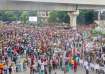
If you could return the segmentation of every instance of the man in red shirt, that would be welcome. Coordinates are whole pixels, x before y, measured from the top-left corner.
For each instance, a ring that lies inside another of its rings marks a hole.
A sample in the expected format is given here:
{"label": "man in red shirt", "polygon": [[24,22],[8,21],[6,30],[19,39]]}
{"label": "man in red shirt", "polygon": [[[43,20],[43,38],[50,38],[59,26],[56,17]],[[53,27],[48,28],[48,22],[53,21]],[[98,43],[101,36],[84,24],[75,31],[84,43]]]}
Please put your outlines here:
{"label": "man in red shirt", "polygon": [[78,71],[77,70],[77,68],[78,64],[76,60],[74,60],[74,72]]}

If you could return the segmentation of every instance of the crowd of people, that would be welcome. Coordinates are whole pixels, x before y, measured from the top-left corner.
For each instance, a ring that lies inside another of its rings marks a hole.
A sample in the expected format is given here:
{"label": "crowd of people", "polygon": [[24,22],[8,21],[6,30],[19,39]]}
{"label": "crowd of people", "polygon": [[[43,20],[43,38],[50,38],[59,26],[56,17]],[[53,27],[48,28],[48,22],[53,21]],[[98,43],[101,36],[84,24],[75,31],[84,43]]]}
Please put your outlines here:
{"label": "crowd of people", "polygon": [[[16,74],[16,72],[21,72],[25,71],[29,69],[30,70],[30,74],[37,74],[35,73],[44,74],[52,74],[52,71],[58,69],[64,72],[65,74],[69,72],[72,74],[73,72],[77,72],[78,66],[81,67],[85,68],[86,72],[86,74],[89,74],[89,70],[91,67],[92,71],[94,69],[98,72],[100,72],[96,70],[99,70],[99,64],[94,63],[90,57],[88,53],[90,52],[85,49],[89,47],[87,46],[86,45],[86,40],[84,41],[82,33],[76,30],[70,29],[65,29],[61,27],[45,27],[41,28],[25,27],[20,27],[14,26],[16,27],[11,26],[13,27],[6,28],[0,31],[1,35],[2,37],[3,35],[3,39],[8,39],[7,43],[5,45],[7,46],[3,46],[2,49],[0,56],[0,74]],[[93,67],[96,66],[95,68]],[[56,74],[56,72],[54,73]]]}

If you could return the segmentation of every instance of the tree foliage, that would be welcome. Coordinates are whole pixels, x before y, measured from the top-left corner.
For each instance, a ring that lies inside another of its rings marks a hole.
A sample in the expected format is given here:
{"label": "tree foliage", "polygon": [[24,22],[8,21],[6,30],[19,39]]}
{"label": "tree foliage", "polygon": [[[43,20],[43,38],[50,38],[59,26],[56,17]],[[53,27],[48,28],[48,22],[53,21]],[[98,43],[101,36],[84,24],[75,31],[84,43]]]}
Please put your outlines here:
{"label": "tree foliage", "polygon": [[[21,22],[26,23],[28,21],[28,17],[31,16],[37,16],[37,11],[0,11],[0,20],[5,21],[23,21]],[[67,13],[69,12],[66,11],[53,11],[49,13],[48,23],[49,22],[50,23],[70,23],[70,19]],[[95,14],[96,13],[92,10],[80,10],[80,13],[77,19],[77,23],[80,24],[90,24],[94,22],[94,18],[96,17]],[[40,19],[39,17],[38,21]]]}
{"label": "tree foliage", "polygon": [[69,23],[70,18],[69,17],[67,13],[67,11],[54,11],[50,12],[48,20],[49,22],[60,23]]}
{"label": "tree foliage", "polygon": [[31,16],[36,16],[37,14],[37,12],[35,11],[0,11],[0,20],[5,21],[23,21],[21,22],[26,23],[28,21],[28,17]]}
{"label": "tree foliage", "polygon": [[77,20],[78,24],[86,24],[86,25],[94,23],[95,17],[95,12],[92,10],[81,10],[79,16],[78,15]]}
{"label": "tree foliage", "polygon": [[28,19],[29,15],[27,11],[23,11],[21,15],[20,16],[21,21],[24,23],[26,23]]}
{"label": "tree foliage", "polygon": [[13,11],[1,11],[0,14],[0,20],[7,21],[15,21],[17,17],[16,18],[16,14],[15,16]]}
{"label": "tree foliage", "polygon": [[[67,13],[67,11],[53,11],[51,12],[50,12],[48,20],[50,22],[64,23],[70,23],[70,19]],[[92,10],[80,10],[80,13],[78,17],[77,18],[77,23],[80,24],[89,24],[94,23],[95,16],[95,12]]]}

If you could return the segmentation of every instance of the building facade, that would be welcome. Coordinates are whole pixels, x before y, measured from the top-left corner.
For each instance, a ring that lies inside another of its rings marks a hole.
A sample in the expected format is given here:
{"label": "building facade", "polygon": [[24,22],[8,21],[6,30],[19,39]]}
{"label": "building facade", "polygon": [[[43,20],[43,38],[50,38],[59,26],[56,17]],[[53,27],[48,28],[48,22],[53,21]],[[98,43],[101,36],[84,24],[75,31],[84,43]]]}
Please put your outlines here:
{"label": "building facade", "polygon": [[37,15],[40,20],[40,22],[44,23],[48,23],[49,11],[37,11]]}

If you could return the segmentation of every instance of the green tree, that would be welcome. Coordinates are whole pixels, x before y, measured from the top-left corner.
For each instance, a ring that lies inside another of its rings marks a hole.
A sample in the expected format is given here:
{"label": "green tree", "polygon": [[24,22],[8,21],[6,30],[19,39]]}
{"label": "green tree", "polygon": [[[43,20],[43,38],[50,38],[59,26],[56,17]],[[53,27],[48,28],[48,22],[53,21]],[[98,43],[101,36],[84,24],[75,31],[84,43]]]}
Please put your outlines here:
{"label": "green tree", "polygon": [[22,19],[20,17],[23,11],[16,10],[15,12],[14,10],[14,13],[17,18],[16,20],[19,21]]}
{"label": "green tree", "polygon": [[26,23],[28,21],[28,17],[31,16],[37,16],[37,12],[35,11],[21,11],[15,10],[17,11],[0,11],[0,20],[5,21],[23,21],[21,22]]}
{"label": "green tree", "polygon": [[13,11],[0,11],[0,20],[7,21],[15,21],[17,18]]}
{"label": "green tree", "polygon": [[0,11],[0,20],[2,20],[4,15],[4,12],[2,11]]}
{"label": "green tree", "polygon": [[[48,20],[49,22],[60,23],[70,23],[70,19],[67,13],[67,11],[53,11],[51,12],[50,12]],[[92,10],[80,10],[80,13],[78,17],[77,18],[77,24],[84,24],[88,25],[89,24],[94,23],[94,20],[96,16],[94,15],[96,15],[94,11]]]}
{"label": "green tree", "polygon": [[50,12],[49,15],[48,22],[52,22],[50,23],[55,22],[53,23],[57,22],[57,12],[55,10],[54,12]]}
{"label": "green tree", "polygon": [[[37,16],[37,11],[0,11],[0,20],[5,21],[13,21],[20,20],[24,23],[26,23],[28,21],[28,17],[31,16]],[[48,22],[53,23],[69,23],[70,19],[67,13],[67,11],[53,11],[51,12],[50,12],[48,20]],[[77,19],[77,23],[80,24],[89,24],[94,23],[94,20],[96,16],[95,12],[92,10],[80,10],[80,13]]]}
{"label": "green tree", "polygon": [[94,16],[95,18],[95,12],[92,10],[81,10],[79,16],[78,15],[77,20],[78,24],[86,24],[86,25],[94,23],[94,18],[95,20]]}
{"label": "green tree", "polygon": [[26,23],[28,20],[29,15],[27,11],[23,11],[21,15],[20,16],[21,21],[24,23]]}
{"label": "green tree", "polygon": [[13,11],[6,11],[5,14],[7,22],[8,21],[15,21],[17,18]]}
{"label": "green tree", "polygon": [[48,20],[49,22],[60,23],[69,23],[70,18],[69,17],[66,11],[53,11],[51,12],[50,12]]}
{"label": "green tree", "polygon": [[31,16],[37,16],[37,11],[28,11],[30,17]]}
{"label": "green tree", "polygon": [[57,17],[60,19],[58,21],[62,23],[69,23],[70,19],[67,13],[67,11],[58,11],[57,13]]}

